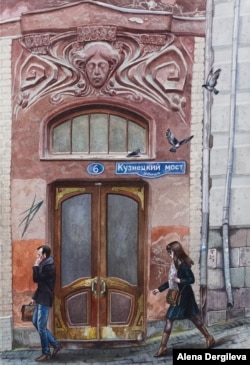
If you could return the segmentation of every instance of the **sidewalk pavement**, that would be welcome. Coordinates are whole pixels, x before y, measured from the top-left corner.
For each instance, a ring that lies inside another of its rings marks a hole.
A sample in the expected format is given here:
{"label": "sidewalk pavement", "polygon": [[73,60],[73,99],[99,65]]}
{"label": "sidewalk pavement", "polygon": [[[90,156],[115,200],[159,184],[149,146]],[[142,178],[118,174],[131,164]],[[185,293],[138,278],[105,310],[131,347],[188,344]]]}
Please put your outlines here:
{"label": "sidewalk pavement", "polygon": [[[153,355],[157,350],[160,344],[161,336],[155,336],[147,340],[143,346],[111,349],[99,349],[95,348],[87,349],[77,349],[73,350],[64,348],[57,354],[56,358],[43,362],[50,365],[62,364],[63,365],[81,365],[85,364],[100,365],[153,365],[158,364],[173,365],[173,349],[196,349],[200,350],[205,349],[205,339],[196,328],[188,331],[178,332],[173,332],[168,343],[168,353],[166,357],[154,358]],[[229,351],[232,349],[250,349],[250,318],[233,320],[209,327],[209,332],[215,337],[216,343],[212,349],[228,349]],[[18,348],[11,351],[7,351],[0,353],[0,365],[34,365],[39,363],[34,360],[42,354],[40,349],[22,349]]]}

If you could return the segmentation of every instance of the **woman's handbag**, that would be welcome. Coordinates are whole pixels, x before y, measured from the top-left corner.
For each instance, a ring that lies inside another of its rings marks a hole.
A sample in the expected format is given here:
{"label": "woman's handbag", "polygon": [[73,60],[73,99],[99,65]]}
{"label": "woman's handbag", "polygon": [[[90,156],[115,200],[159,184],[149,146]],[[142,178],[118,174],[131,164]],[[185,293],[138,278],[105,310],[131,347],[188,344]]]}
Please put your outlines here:
{"label": "woman's handbag", "polygon": [[166,298],[166,302],[171,305],[174,306],[178,306],[180,304],[181,296],[183,290],[185,286],[185,284],[181,291],[174,289],[168,289],[167,295]]}
{"label": "woman's handbag", "polygon": [[31,303],[29,304],[22,305],[21,310],[21,317],[22,321],[28,322],[26,321],[32,321],[33,313],[34,313],[35,305]]}

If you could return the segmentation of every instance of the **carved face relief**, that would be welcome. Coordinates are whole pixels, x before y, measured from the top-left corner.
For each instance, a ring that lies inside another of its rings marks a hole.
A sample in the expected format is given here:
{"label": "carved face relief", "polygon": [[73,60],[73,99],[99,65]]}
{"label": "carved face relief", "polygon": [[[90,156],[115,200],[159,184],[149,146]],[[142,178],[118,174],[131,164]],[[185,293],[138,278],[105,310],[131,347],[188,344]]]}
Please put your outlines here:
{"label": "carved face relief", "polygon": [[107,42],[107,45],[103,42],[98,42],[89,44],[81,51],[77,53],[77,62],[78,66],[86,75],[90,84],[95,88],[100,88],[104,85],[115,66],[118,62],[118,55]]}
{"label": "carved face relief", "polygon": [[86,67],[86,73],[90,83],[94,86],[94,87],[99,88],[103,86],[108,76],[110,69],[109,63],[104,59],[101,58],[100,55],[96,54],[87,62]]}

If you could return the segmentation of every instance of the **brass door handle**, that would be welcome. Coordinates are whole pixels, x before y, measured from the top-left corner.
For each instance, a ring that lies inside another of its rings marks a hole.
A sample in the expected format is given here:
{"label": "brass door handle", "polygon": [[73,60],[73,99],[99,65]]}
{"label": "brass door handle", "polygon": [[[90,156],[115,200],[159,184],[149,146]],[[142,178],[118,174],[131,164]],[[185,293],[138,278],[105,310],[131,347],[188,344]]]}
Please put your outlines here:
{"label": "brass door handle", "polygon": [[91,283],[91,289],[92,293],[96,295],[97,293],[96,287],[97,285],[97,279],[93,279]]}
{"label": "brass door handle", "polygon": [[102,279],[101,282],[101,292],[100,293],[101,295],[105,293],[106,291],[106,284],[105,280]]}

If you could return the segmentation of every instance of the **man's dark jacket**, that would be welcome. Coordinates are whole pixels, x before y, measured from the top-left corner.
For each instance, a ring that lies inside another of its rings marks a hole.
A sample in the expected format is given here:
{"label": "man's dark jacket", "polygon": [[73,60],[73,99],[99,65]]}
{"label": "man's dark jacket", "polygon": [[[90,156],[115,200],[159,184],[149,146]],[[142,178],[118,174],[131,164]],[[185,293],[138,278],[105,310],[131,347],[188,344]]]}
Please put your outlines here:
{"label": "man's dark jacket", "polygon": [[33,281],[38,284],[37,290],[35,292],[32,298],[39,304],[51,307],[53,302],[54,296],[54,289],[56,277],[56,272],[53,257],[49,257],[41,262],[39,266],[33,266]]}

